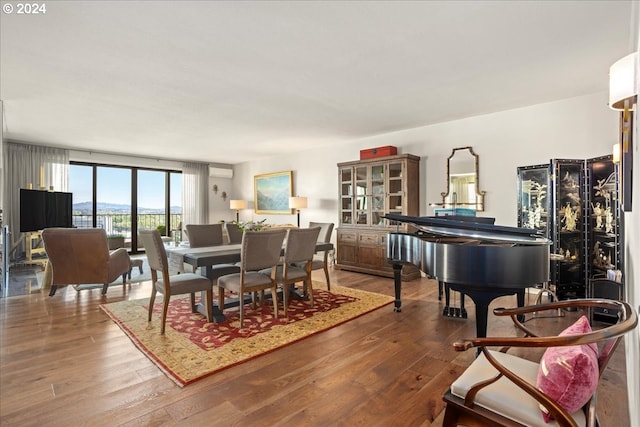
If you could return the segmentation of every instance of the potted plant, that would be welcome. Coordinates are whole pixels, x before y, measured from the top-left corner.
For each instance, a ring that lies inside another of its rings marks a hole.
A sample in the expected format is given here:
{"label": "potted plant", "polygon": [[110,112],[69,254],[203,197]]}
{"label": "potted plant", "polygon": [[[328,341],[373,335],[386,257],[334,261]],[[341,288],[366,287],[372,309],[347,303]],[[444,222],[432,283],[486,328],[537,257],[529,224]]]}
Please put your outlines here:
{"label": "potted plant", "polygon": [[109,250],[114,250],[119,248],[123,248],[125,245],[125,239],[124,235],[120,234],[111,234],[107,236]]}

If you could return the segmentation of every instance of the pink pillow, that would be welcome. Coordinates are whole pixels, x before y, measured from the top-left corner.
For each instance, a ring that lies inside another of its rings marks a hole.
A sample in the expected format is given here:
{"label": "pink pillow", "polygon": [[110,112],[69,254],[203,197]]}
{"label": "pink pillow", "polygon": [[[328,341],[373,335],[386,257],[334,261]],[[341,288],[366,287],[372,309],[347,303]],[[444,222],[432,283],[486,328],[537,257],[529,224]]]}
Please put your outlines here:
{"label": "pink pillow", "polygon": [[[596,390],[599,377],[598,354],[598,349],[595,343],[589,344],[548,348],[542,356],[537,377],[537,388],[553,399],[570,414],[581,408],[585,405]],[[588,319],[584,315],[572,325],[560,333],[559,336],[573,335],[592,332]],[[549,422],[551,417],[541,405],[542,414],[545,422]]]}

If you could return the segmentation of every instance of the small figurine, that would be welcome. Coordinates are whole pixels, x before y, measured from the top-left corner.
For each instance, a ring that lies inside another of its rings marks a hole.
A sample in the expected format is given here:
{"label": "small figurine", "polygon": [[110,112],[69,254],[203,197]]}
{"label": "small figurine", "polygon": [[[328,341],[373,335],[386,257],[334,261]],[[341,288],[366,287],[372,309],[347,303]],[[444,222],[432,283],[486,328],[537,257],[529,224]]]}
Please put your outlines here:
{"label": "small figurine", "polygon": [[605,211],[605,229],[606,233],[612,233],[613,231],[613,215],[610,207],[607,207]]}
{"label": "small figurine", "polygon": [[571,231],[575,231],[577,223],[577,213],[574,211],[569,202],[568,201],[564,210],[564,216],[562,220],[565,225],[562,230]]}
{"label": "small figurine", "polygon": [[603,225],[603,210],[602,210],[600,202],[597,202],[595,206],[594,206],[592,202],[592,207],[596,220],[596,224],[595,229],[597,230],[601,230]]}

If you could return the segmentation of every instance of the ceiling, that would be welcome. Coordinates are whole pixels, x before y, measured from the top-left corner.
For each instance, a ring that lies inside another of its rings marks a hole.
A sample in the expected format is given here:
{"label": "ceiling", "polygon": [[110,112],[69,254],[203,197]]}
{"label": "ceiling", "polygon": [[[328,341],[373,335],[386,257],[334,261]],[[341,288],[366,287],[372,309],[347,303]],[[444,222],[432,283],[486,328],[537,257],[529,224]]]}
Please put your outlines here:
{"label": "ceiling", "polygon": [[609,65],[631,51],[631,1],[278,1],[67,1],[46,3],[46,13],[35,15],[1,13],[1,91],[4,139],[77,149],[160,158],[233,164],[313,147],[334,146],[375,135],[607,90]]}

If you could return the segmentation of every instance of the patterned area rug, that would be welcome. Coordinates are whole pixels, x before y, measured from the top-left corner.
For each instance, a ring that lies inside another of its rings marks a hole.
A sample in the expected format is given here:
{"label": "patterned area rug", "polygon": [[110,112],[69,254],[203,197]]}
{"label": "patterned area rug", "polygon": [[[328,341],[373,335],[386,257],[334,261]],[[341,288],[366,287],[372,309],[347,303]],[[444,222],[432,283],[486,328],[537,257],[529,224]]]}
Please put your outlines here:
{"label": "patterned area rug", "polygon": [[223,323],[207,323],[204,316],[192,313],[188,296],[171,298],[165,335],[160,335],[162,295],[155,302],[152,323],[147,322],[148,299],[125,301],[100,306],[121,328],[131,339],[136,346],[170,378],[182,387],[221,370],[251,359],[353,319],[392,302],[393,297],[334,285],[331,293],[320,288],[327,285],[314,282],[314,308],[306,301],[292,299],[289,308],[289,317],[284,317],[280,302],[279,319],[272,316],[273,305],[269,299],[262,307],[254,311],[249,303],[245,308],[244,328],[239,327],[239,314],[237,309],[227,309],[225,313],[227,320]]}

